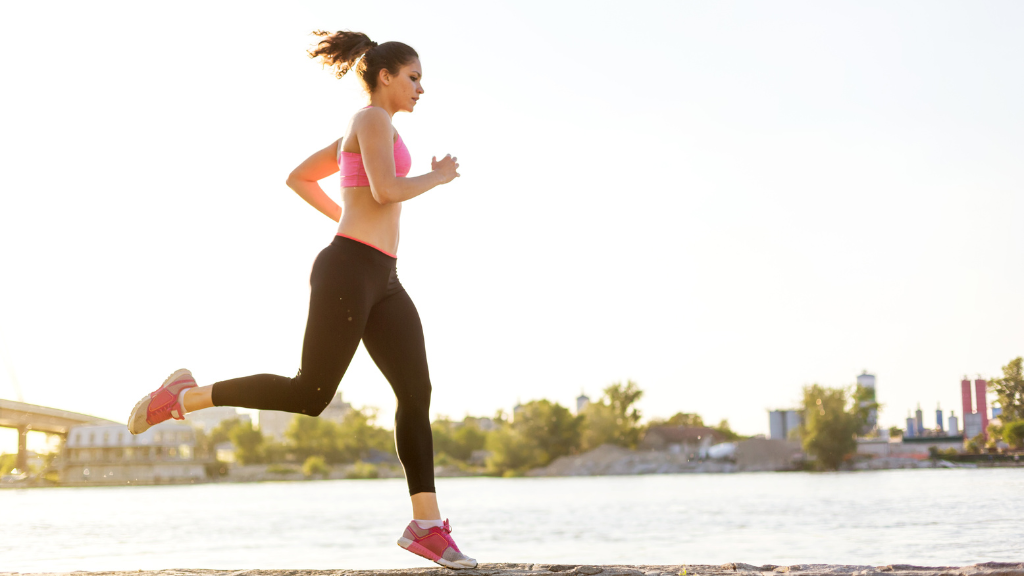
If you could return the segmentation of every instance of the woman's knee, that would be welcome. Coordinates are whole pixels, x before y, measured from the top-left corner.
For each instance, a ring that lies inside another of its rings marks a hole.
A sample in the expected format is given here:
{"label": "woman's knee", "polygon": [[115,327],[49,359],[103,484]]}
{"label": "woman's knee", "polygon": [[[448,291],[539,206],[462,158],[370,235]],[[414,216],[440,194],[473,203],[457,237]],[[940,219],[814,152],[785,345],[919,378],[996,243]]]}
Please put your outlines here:
{"label": "woman's knee", "polygon": [[429,421],[429,412],[431,395],[432,389],[430,383],[425,384],[398,396],[397,410],[400,418],[404,418],[425,419]]}
{"label": "woman's knee", "polygon": [[301,374],[296,377],[294,387],[296,400],[299,405],[299,412],[311,416],[319,416],[333,400],[338,384],[337,382],[330,382],[326,379],[307,377]]}

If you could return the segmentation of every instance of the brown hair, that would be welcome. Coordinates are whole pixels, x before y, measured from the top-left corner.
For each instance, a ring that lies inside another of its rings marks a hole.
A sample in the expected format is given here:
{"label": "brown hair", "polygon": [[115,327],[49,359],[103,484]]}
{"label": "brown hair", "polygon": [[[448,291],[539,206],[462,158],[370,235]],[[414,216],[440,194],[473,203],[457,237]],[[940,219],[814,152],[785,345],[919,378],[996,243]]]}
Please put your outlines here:
{"label": "brown hair", "polygon": [[[311,58],[320,58],[323,65],[335,68],[335,77],[341,78],[354,67],[368,92],[372,93],[376,89],[380,70],[385,69],[392,75],[397,75],[401,67],[418,58],[416,51],[404,43],[392,41],[379,44],[373,41],[364,33],[347,31],[340,31],[332,33],[324,31],[313,31],[314,36],[324,37],[314,49],[307,51]],[[361,55],[362,59],[356,64]]]}

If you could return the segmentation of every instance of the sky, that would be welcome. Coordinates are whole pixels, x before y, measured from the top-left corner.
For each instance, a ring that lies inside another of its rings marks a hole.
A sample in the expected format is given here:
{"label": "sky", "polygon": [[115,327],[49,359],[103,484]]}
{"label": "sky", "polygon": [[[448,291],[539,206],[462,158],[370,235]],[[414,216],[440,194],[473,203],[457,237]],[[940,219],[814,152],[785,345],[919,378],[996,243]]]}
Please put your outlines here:
{"label": "sky", "polygon": [[[881,425],[899,424],[920,402],[929,426],[936,403],[960,414],[959,379],[998,376],[1002,366],[1023,353],[1024,135],[1023,4],[1011,2],[517,2],[290,3],[273,7],[249,3],[6,3],[0,21],[0,111],[0,396],[125,422],[133,405],[177,368],[190,368],[201,384],[257,373],[295,374],[299,366],[312,261],[337,229],[284,185],[285,178],[304,158],[340,137],[351,114],[367,102],[354,75],[339,80],[305,55],[315,29],[363,31],[376,41],[401,40],[420,53],[425,93],[413,113],[393,118],[413,156],[412,174],[428,172],[431,156],[458,155],[461,178],[405,203],[398,270],[423,319],[433,386],[432,415],[488,415],[540,397],[572,407],[581,391],[596,399],[607,385],[632,379],[645,391],[638,405],[646,419],[693,411],[747,435],[768,432],[768,409],[793,407],[805,385],[849,386],[864,369],[876,375]],[[346,401],[379,408],[387,426],[396,403],[387,383],[361,347],[340,387]],[[13,451],[15,432],[0,428],[0,451]],[[336,174],[321,183],[338,200]]]}

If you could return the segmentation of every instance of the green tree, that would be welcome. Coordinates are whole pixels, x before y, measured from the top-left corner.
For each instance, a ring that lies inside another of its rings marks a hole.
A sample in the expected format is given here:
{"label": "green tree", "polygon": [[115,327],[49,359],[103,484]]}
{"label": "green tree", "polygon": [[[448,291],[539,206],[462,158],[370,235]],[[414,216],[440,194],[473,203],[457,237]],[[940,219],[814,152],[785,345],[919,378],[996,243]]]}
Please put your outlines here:
{"label": "green tree", "polygon": [[985,439],[983,434],[979,434],[974,437],[968,440],[965,445],[965,452],[972,454],[978,454],[982,452],[984,445]]}
{"label": "green tree", "polygon": [[869,432],[873,425],[877,425],[877,422],[869,422],[871,411],[877,412],[882,406],[875,399],[875,389],[859,385],[855,385],[853,396],[853,411],[856,416],[858,423],[858,432],[865,434]]}
{"label": "green tree", "polygon": [[695,427],[704,427],[705,425],[701,416],[696,413],[690,413],[678,412],[667,420],[658,422],[659,425],[672,426]]}
{"label": "green tree", "polygon": [[522,406],[522,410],[516,415],[512,426],[528,440],[536,445],[546,456],[539,465],[546,465],[550,460],[573,452],[579,447],[581,418],[572,415],[567,408],[547,400],[536,400]]}
{"label": "green tree", "polygon": [[236,449],[236,455],[240,463],[247,464],[257,463],[263,461],[263,454],[262,449],[264,440],[261,432],[253,427],[251,421],[246,421],[232,428],[229,434],[230,439]]}
{"label": "green tree", "polygon": [[197,431],[197,444],[203,454],[214,454],[215,446],[221,443],[231,441],[230,435],[232,430],[236,427],[240,425],[241,421],[237,418],[231,418],[221,422],[208,433],[202,433]]}
{"label": "green tree", "polygon": [[734,441],[746,438],[746,437],[739,434],[732,430],[727,419],[722,419],[719,424],[711,428],[721,434],[725,441]]}
{"label": "green tree", "polygon": [[348,412],[341,423],[336,429],[338,436],[338,446],[340,455],[344,462],[352,462],[367,458],[370,450],[374,450],[394,454],[395,448],[393,433],[374,424],[377,416],[377,409],[368,408],[353,409]]}
{"label": "green tree", "polygon": [[582,415],[584,419],[582,424],[581,447],[586,451],[606,443],[612,443],[634,449],[638,443],[643,430],[639,423],[641,414],[634,404],[643,396],[643,392],[634,381],[627,381],[626,385],[615,383],[605,388],[601,400],[589,403],[583,411]]}
{"label": "green tree", "polygon": [[897,426],[891,426],[889,429],[889,433],[890,437],[901,437],[903,434],[903,430]]}
{"label": "green tree", "polygon": [[862,422],[858,413],[858,405],[849,405],[846,388],[829,388],[815,384],[804,388],[803,403],[804,418],[801,428],[801,437],[804,450],[815,457],[820,468],[832,470],[836,470],[846,456],[856,451],[855,436]]}
{"label": "green tree", "polygon": [[1003,426],[1002,435],[1004,441],[1014,449],[1024,449],[1024,419],[1020,420],[1015,420],[1010,422],[1006,422]]}
{"label": "green tree", "polygon": [[490,432],[487,436],[485,446],[490,453],[486,462],[487,468],[490,472],[505,476],[519,475],[531,468],[541,466],[546,456],[538,446],[511,425],[504,425]]}
{"label": "green tree", "polygon": [[604,444],[619,444],[620,430],[614,410],[606,402],[591,402],[585,406],[581,413],[583,420],[581,427],[581,450],[588,451]]}
{"label": "green tree", "polygon": [[1024,373],[1022,373],[1024,358],[1018,357],[1009,362],[1006,366],[1002,367],[1003,377],[990,380],[988,384],[989,389],[996,394],[1003,411],[1001,419],[1007,421],[1024,420]]}
{"label": "green tree", "polygon": [[323,456],[327,462],[337,463],[342,461],[341,454],[338,444],[338,432],[336,424],[328,420],[302,415],[296,415],[287,428],[285,435],[289,442],[291,451],[302,461],[312,456]]}
{"label": "green tree", "polygon": [[461,423],[452,422],[446,418],[438,418],[432,425],[434,451],[436,455],[445,454],[455,460],[465,462],[470,458],[473,452],[485,448],[486,434],[474,423],[465,421]]}
{"label": "green tree", "polygon": [[491,472],[506,475],[520,474],[526,470],[546,465],[553,459],[576,451],[579,446],[581,417],[573,416],[565,407],[547,400],[536,400],[521,406],[511,423],[506,423],[488,435],[484,445],[491,453],[486,464]]}
{"label": "green tree", "polygon": [[622,445],[631,448],[635,448],[639,441],[642,430],[639,424],[641,417],[640,411],[635,407],[635,403],[643,396],[643,392],[634,381],[628,379],[627,384],[615,383],[604,389],[604,398],[613,411],[620,430],[620,441]]}

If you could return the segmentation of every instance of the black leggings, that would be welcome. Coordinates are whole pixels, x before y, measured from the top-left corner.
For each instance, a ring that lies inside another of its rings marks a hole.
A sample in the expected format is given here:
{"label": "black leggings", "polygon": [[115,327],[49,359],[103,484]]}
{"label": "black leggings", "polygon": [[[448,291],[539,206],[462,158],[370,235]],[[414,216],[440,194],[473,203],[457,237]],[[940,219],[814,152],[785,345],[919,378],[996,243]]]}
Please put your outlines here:
{"label": "black leggings", "polygon": [[396,259],[372,247],[342,236],[336,236],[332,243],[320,252],[314,263],[311,275],[311,297],[299,372],[293,379],[266,373],[214,383],[212,390],[213,405],[293,412],[317,417],[332,400],[361,339],[373,360],[390,383],[397,397],[395,432],[398,456],[405,470],[410,493],[434,492],[432,435],[428,413],[431,391],[422,327],[416,308],[397,277]]}

